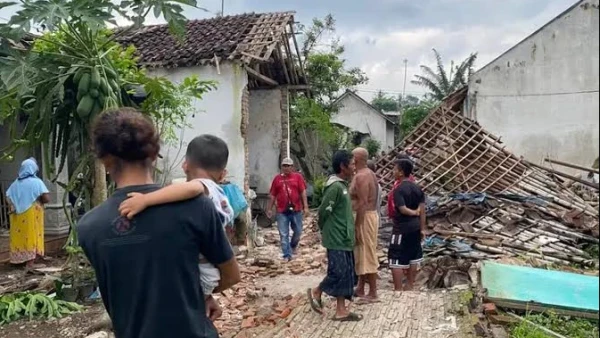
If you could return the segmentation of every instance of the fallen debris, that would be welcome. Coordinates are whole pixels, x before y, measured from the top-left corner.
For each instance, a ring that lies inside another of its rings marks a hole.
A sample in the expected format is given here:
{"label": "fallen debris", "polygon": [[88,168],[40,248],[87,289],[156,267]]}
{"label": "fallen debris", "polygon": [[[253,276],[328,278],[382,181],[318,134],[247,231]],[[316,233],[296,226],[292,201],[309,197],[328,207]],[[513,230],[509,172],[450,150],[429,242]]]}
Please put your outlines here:
{"label": "fallen debris", "polygon": [[598,268],[598,259],[583,250],[586,245],[598,245],[599,226],[598,213],[598,189],[585,186],[585,193],[581,193],[581,184],[573,184],[555,171],[531,163],[510,153],[502,144],[500,139],[486,131],[474,121],[464,117],[461,111],[467,93],[467,89],[461,89],[450,96],[437,108],[397,147],[377,162],[377,174],[385,194],[393,187],[393,168],[395,158],[409,148],[416,165],[415,177],[428,196],[429,238],[425,245],[430,257],[449,255],[454,257],[481,260],[524,256],[538,261],[543,264],[575,265]]}

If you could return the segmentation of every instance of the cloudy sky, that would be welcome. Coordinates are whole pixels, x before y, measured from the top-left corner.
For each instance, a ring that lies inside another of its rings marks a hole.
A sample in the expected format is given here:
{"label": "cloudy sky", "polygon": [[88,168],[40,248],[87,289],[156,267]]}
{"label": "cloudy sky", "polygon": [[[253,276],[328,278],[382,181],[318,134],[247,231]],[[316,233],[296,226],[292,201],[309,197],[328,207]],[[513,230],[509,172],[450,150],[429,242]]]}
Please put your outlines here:
{"label": "cloudy sky", "polygon": [[[225,15],[247,12],[285,11],[296,10],[296,20],[308,24],[315,17],[322,17],[329,13],[333,14],[337,22],[337,33],[346,47],[346,58],[349,65],[361,67],[367,74],[370,80],[368,84],[359,88],[362,96],[369,99],[375,91],[380,89],[395,95],[403,90],[404,71],[403,59],[408,59],[408,74],[407,94],[420,95],[425,91],[421,88],[410,84],[410,79],[419,72],[419,64],[434,64],[431,48],[436,48],[448,63],[452,60],[460,61],[473,52],[480,53],[476,67],[481,67],[572,5],[577,0],[326,0],[224,0]],[[212,16],[221,9],[221,0],[200,0],[198,4],[209,12],[193,9],[185,10],[188,18],[203,18]],[[9,18],[14,10],[10,8],[5,8],[0,11],[0,23]],[[159,18],[150,22],[160,22]]]}

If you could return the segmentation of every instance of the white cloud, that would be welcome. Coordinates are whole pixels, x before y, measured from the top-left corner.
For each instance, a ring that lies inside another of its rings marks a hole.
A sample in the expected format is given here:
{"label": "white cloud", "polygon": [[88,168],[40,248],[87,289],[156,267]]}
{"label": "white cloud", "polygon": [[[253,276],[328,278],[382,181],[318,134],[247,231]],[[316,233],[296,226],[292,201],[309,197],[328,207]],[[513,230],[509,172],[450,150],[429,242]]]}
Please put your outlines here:
{"label": "white cloud", "polygon": [[452,29],[431,26],[408,29],[402,28],[385,32],[374,33],[370,30],[358,28],[339,32],[343,37],[342,41],[346,45],[348,62],[352,65],[361,67],[367,74],[370,80],[369,84],[361,87],[364,91],[359,94],[370,100],[376,90],[381,89],[397,94],[402,91],[404,80],[404,68],[403,59],[408,59],[406,94],[417,94],[424,93],[425,89],[410,83],[415,74],[420,74],[420,64],[434,66],[435,62],[431,48],[437,48],[449,68],[450,60],[460,62],[472,52],[478,52],[477,68],[482,67],[545,24],[566,9],[565,2],[561,0],[553,3],[533,17],[517,21],[508,21],[501,25],[465,25]]}

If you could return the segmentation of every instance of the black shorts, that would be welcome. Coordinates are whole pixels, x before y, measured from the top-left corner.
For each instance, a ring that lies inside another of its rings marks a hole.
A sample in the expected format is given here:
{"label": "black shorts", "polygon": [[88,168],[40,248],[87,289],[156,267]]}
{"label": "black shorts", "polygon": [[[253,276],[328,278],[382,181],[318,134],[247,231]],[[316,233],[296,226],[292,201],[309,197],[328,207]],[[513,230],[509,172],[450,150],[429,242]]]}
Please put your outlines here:
{"label": "black shorts", "polygon": [[389,269],[408,269],[412,266],[419,266],[423,259],[423,252],[421,242],[421,231],[411,232],[412,233],[397,235],[399,234],[393,234],[391,240],[388,252]]}

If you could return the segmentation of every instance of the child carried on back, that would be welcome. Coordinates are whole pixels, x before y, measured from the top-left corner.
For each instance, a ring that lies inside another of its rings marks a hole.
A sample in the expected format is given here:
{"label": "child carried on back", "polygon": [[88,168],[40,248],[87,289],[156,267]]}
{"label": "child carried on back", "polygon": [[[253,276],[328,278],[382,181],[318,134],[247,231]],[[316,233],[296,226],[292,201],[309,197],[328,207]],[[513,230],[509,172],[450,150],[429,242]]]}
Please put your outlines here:
{"label": "child carried on back", "polygon": [[[188,182],[171,185],[147,194],[133,193],[120,206],[121,215],[131,218],[145,209],[151,206],[175,202],[189,199],[205,193],[213,202],[224,227],[232,223],[234,214],[230,204],[223,190],[219,184],[225,177],[229,153],[227,144],[220,138],[210,135],[200,135],[192,140],[187,147],[186,156],[183,166]],[[218,269],[201,256],[199,265],[201,284],[205,297],[210,297],[219,284],[221,277]]]}

